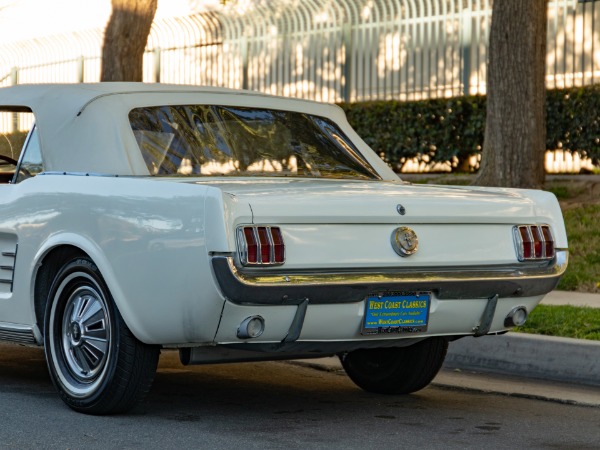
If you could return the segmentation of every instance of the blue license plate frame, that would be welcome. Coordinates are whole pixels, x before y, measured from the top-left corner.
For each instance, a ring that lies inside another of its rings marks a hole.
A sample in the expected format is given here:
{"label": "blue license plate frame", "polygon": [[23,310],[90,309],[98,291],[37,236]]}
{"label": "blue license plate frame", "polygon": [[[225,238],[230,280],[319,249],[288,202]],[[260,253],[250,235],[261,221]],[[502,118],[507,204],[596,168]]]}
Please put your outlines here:
{"label": "blue license plate frame", "polygon": [[419,333],[427,331],[432,295],[431,291],[412,291],[410,292],[388,292],[372,294],[365,299],[365,311],[362,323],[362,335],[401,333]]}

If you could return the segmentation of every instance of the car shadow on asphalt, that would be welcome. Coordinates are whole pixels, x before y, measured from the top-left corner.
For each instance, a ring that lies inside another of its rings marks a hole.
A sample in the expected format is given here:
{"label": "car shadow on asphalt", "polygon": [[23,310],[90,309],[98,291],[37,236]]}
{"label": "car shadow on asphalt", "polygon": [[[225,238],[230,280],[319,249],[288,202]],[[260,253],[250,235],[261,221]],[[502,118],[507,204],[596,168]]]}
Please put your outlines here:
{"label": "car shadow on asphalt", "polygon": [[[321,416],[339,415],[346,410],[350,416],[363,409],[367,405],[379,405],[384,409],[391,407],[395,409],[411,411],[439,406],[444,402],[428,389],[409,396],[384,396],[365,392],[356,387],[342,371],[324,371],[284,361],[190,366],[180,365],[177,351],[163,351],[153,386],[145,399],[126,415],[144,416],[183,422],[194,422],[217,416],[230,421],[237,419],[240,424],[253,421],[257,414],[264,417]],[[48,374],[43,348],[0,343],[0,393],[55,398],[59,407],[59,397]],[[374,417],[383,420],[393,418],[388,414],[383,413]]]}

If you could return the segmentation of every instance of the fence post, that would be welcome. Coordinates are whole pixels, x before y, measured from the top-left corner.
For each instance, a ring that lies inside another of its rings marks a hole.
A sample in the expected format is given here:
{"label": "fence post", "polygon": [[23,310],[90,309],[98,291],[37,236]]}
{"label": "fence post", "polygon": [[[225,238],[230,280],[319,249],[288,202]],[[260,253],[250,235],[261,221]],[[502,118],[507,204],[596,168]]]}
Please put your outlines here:
{"label": "fence post", "polygon": [[[19,80],[19,68],[17,67],[13,67],[10,74],[11,86],[14,86],[18,84]],[[11,132],[15,132],[19,131],[19,117],[18,113],[14,112],[12,115],[12,127]]]}
{"label": "fence post", "polygon": [[351,101],[352,89],[352,38],[352,30],[350,24],[344,24],[342,27],[342,44],[344,48],[344,60],[342,70],[342,97],[344,102],[348,103]]}
{"label": "fence post", "polygon": [[249,44],[245,35],[241,40],[240,44],[241,46],[242,70],[242,89],[246,90],[249,89]]}
{"label": "fence post", "polygon": [[83,83],[84,81],[84,67],[85,63],[84,56],[80,56],[78,59],[77,64],[77,78],[79,83]]}
{"label": "fence post", "polygon": [[470,93],[471,60],[472,32],[472,26],[473,14],[470,3],[468,7],[462,10],[461,31],[462,66],[462,73],[463,95],[468,96]]}
{"label": "fence post", "polygon": [[13,67],[10,72],[11,86],[17,85],[19,81],[18,79],[19,77],[19,68],[17,67]]}
{"label": "fence post", "polygon": [[153,51],[153,74],[154,82],[156,83],[160,83],[161,79],[161,51],[160,47],[156,47]]}

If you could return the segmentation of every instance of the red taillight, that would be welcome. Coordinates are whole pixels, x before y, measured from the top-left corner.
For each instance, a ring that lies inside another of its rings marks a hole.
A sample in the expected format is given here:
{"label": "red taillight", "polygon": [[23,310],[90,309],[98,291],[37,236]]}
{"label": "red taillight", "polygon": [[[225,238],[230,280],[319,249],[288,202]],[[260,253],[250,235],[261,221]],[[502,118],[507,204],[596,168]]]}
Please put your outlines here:
{"label": "red taillight", "polygon": [[531,231],[533,236],[534,246],[534,256],[536,259],[540,259],[544,257],[543,252],[544,243],[539,227],[533,226],[535,227],[531,227]]}
{"label": "red taillight", "polygon": [[246,253],[246,262],[252,264],[256,264],[258,261],[258,247],[256,237],[255,239],[254,229],[250,227],[243,228],[243,234]]}
{"label": "red taillight", "polygon": [[261,264],[271,264],[271,251],[272,249],[268,235],[266,227],[259,227],[257,228],[259,239],[260,244]]}
{"label": "red taillight", "polygon": [[285,255],[283,239],[281,232],[279,228],[276,227],[271,229],[273,239],[274,255],[274,262],[278,264],[283,264]]}
{"label": "red taillight", "polygon": [[543,226],[541,227],[545,243],[546,243],[545,254],[544,256],[547,258],[553,258],[555,254],[555,251],[553,239],[549,226]]}
{"label": "red taillight", "polygon": [[516,227],[514,234],[518,257],[519,261],[526,261],[545,260],[554,258],[555,252],[553,237],[549,226],[545,225],[521,225]]}
{"label": "red taillight", "polygon": [[520,226],[518,228],[521,241],[522,251],[521,253],[522,259],[529,259],[533,257],[533,251],[532,238],[530,234],[529,227],[525,226]]}
{"label": "red taillight", "polygon": [[243,265],[282,265],[285,261],[285,248],[281,231],[278,227],[260,226],[247,226],[238,228],[238,253],[240,261]]}

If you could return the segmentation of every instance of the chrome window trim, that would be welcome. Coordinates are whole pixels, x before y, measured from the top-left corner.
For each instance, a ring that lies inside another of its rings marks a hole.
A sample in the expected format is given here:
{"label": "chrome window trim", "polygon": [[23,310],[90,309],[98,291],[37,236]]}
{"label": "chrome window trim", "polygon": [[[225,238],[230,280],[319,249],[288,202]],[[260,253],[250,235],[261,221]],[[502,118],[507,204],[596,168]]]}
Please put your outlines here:
{"label": "chrome window trim", "polygon": [[[21,149],[17,165],[15,168],[15,172],[11,181],[10,184],[17,184],[18,174],[19,174],[22,163],[26,150],[33,135],[34,131],[37,127],[35,120],[31,128],[28,133]],[[41,154],[41,147],[40,152]]]}

